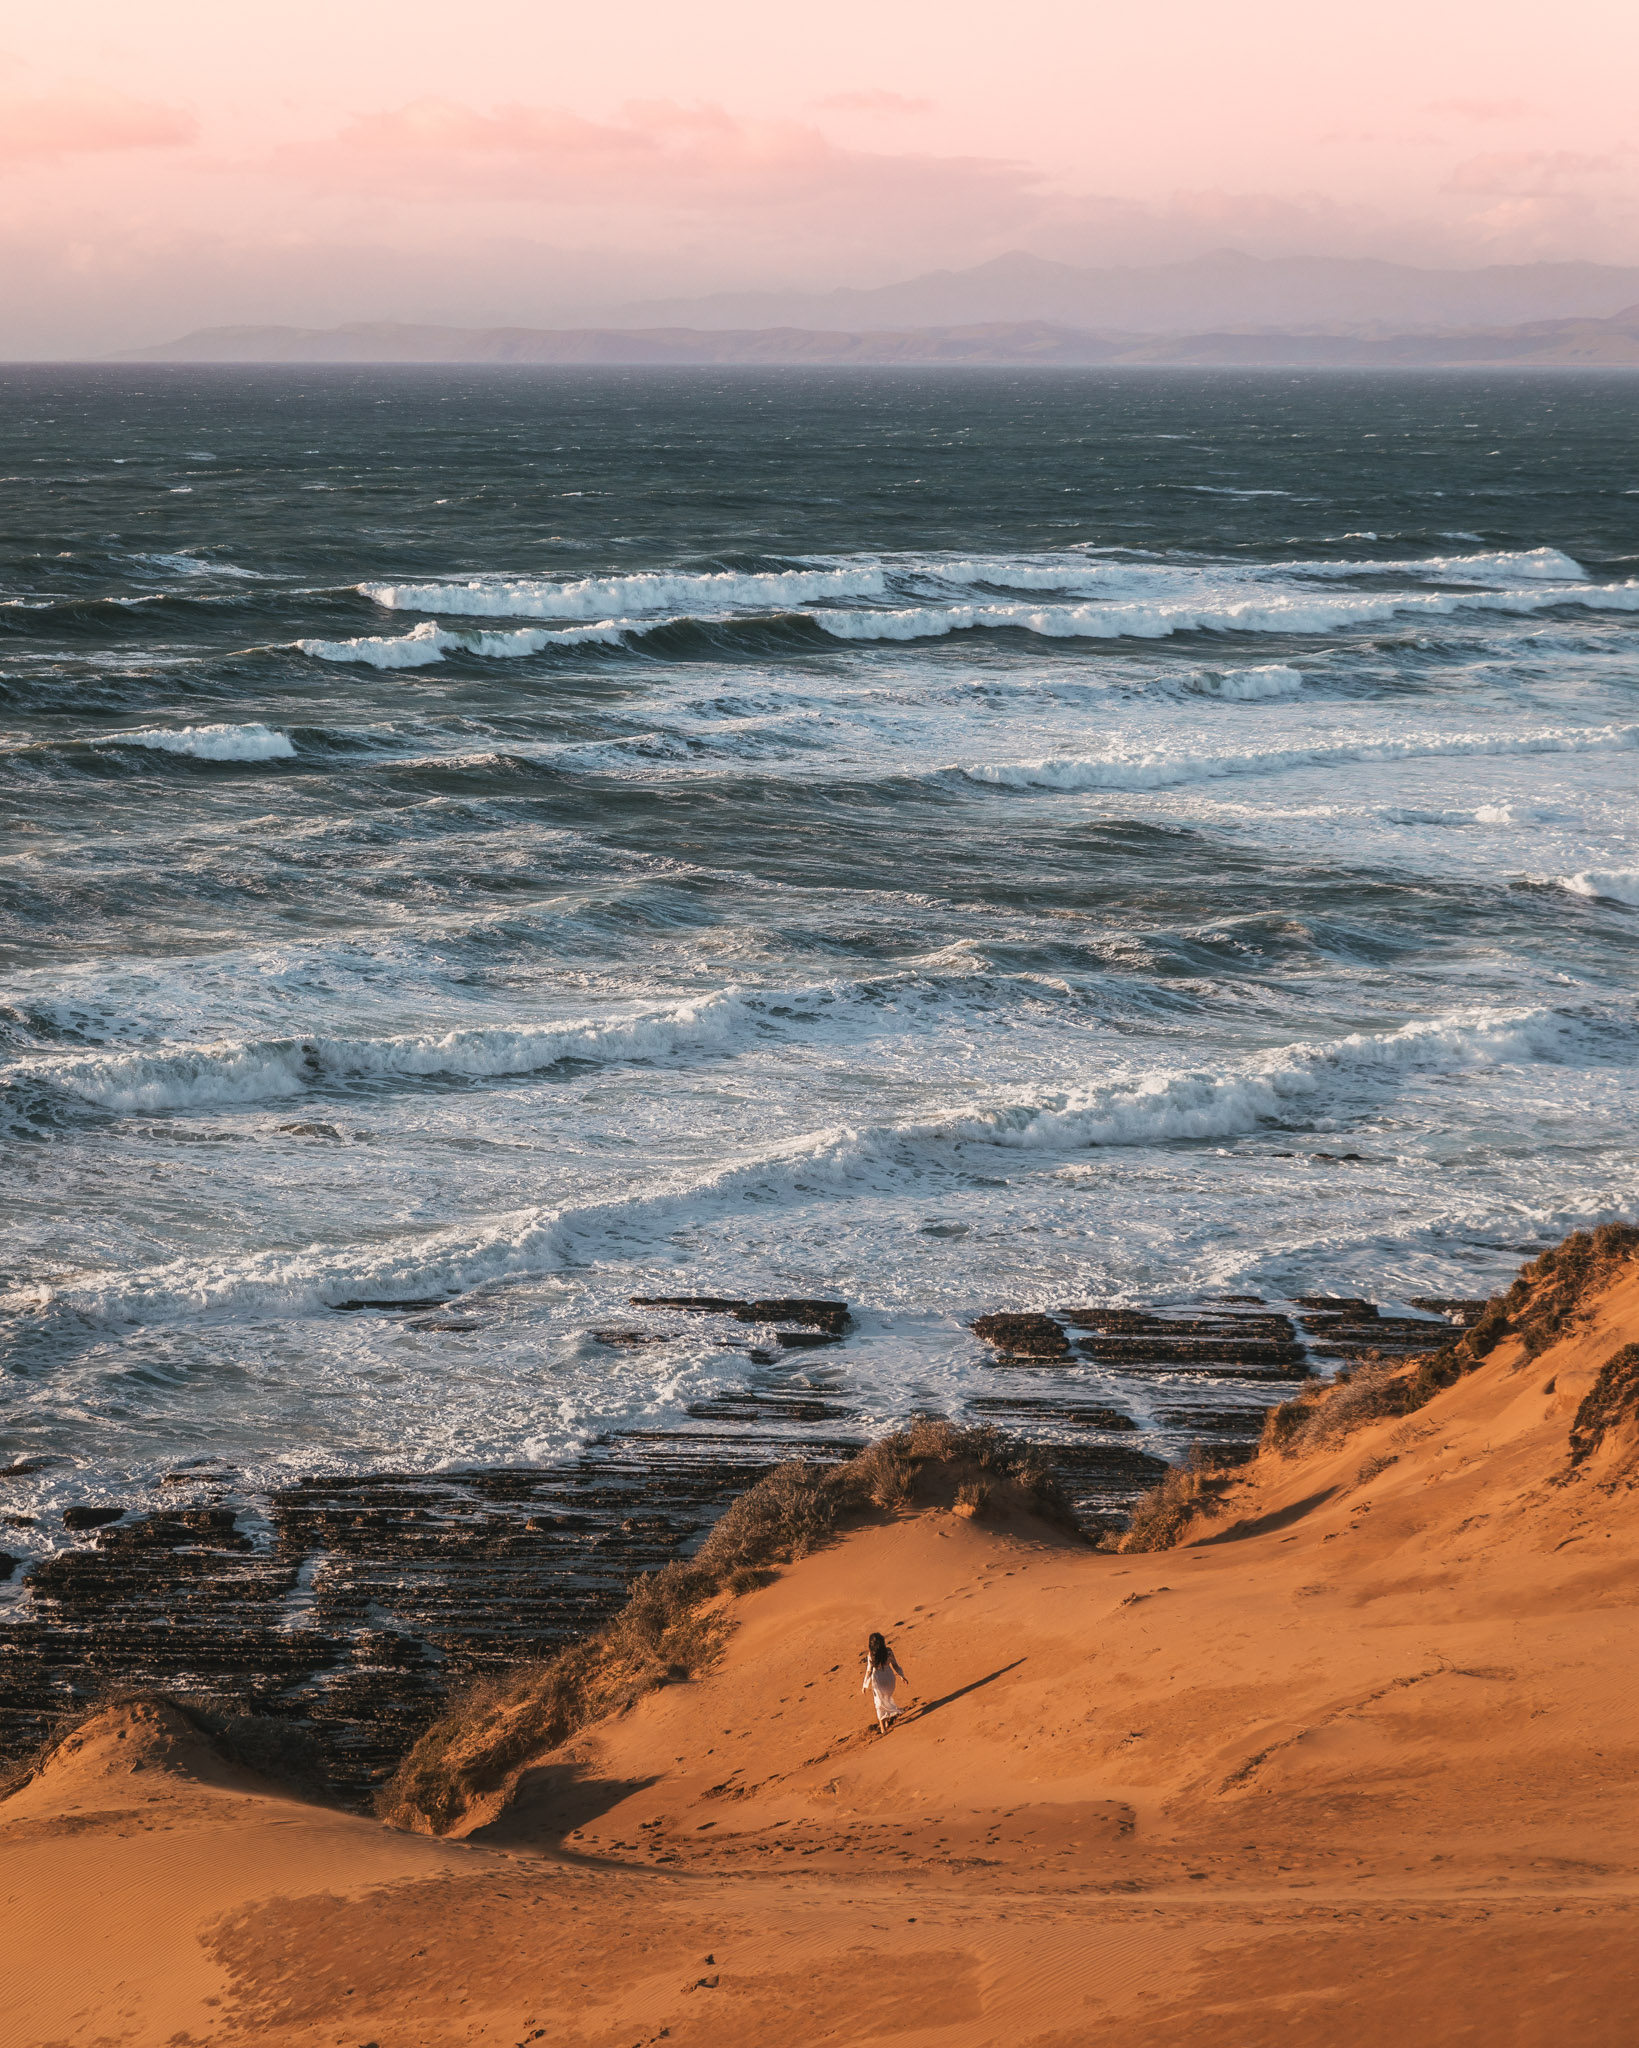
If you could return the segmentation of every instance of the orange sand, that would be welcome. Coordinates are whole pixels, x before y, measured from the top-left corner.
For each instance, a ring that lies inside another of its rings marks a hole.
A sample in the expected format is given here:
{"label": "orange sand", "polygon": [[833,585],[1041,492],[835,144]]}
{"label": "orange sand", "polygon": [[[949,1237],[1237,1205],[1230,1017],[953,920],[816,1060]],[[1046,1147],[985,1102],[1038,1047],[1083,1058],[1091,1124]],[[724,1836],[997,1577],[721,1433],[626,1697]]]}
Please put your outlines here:
{"label": "orange sand", "polygon": [[[866,1528],[735,1603],[738,1629],[709,1677],[655,1694],[527,1770],[511,1803],[470,1817],[465,1841],[435,1842],[292,1801],[216,1762],[163,1708],[102,1714],[0,1809],[0,2041],[5,2047],[430,2048],[537,2041],[581,2048],[769,2048],[878,2039],[911,2048],[1256,2047],[1625,2047],[1639,2036],[1639,1528],[1631,1435],[1561,1486],[1570,1416],[1601,1363],[1639,1335],[1639,1267],[1629,1266],[1589,1325],[1526,1367],[1514,1340],[1415,1416],[1358,1430],[1332,1452],[1260,1461],[1195,1541],[1154,1557],[1094,1554],[1029,1521],[998,1525],[934,1511]],[[870,1626],[886,1628],[915,1689],[914,1711],[879,1738],[859,1690],[859,1649]]]}

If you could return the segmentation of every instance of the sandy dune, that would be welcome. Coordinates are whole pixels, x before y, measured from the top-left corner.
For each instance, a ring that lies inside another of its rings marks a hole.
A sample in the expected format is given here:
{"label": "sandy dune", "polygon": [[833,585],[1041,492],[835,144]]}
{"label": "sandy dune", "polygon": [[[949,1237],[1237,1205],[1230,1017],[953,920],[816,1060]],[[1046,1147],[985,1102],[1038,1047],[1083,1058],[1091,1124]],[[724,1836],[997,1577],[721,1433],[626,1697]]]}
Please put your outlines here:
{"label": "sandy dune", "polygon": [[[1639,1335],[1639,1265],[1629,1261],[1573,1334],[1528,1363],[1517,1338],[1424,1408],[1293,1460],[1265,1455],[1179,1548],[1146,1556],[1097,1554],[1024,1517],[1000,1523],[934,1510],[868,1525],[735,1602],[736,1632],[708,1677],[658,1691],[526,1769],[510,1800],[469,1814],[461,1841],[433,1841],[291,1800],[224,1765],[165,1708],[115,1708],[88,1724],[0,1809],[0,1935],[10,1959],[0,1999],[0,2042],[20,2044],[424,2048],[537,2040],[583,2048],[748,2048],[865,2039],[929,2048],[1327,2044],[1628,2044],[1639,2032],[1639,1466],[1631,1416],[1573,1471],[1567,1433],[1598,1368]],[[870,1626],[886,1628],[914,1687],[914,1711],[879,1739],[858,1691],[860,1646]]]}

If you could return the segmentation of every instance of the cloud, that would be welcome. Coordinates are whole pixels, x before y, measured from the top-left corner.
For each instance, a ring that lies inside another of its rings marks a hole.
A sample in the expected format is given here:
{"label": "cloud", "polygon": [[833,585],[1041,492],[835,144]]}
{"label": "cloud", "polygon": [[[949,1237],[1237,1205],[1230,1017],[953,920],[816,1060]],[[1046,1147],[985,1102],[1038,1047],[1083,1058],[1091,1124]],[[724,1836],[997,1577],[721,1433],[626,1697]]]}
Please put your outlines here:
{"label": "cloud", "polygon": [[912,97],[883,89],[868,89],[833,93],[811,102],[819,110],[896,116],[921,114],[932,110],[934,103],[931,99]]}
{"label": "cloud", "polygon": [[186,111],[93,88],[72,88],[54,94],[30,97],[0,96],[0,166],[12,166],[70,155],[181,147],[195,140],[198,122]]}
{"label": "cloud", "polygon": [[1576,253],[1632,261],[1639,225],[1632,175],[1639,152],[1628,149],[1597,155],[1570,150],[1490,152],[1465,159],[1453,167],[1444,190],[1473,205],[1465,224],[1492,256],[1516,260]]}
{"label": "cloud", "polygon": [[446,99],[424,99],[395,110],[360,115],[326,142],[285,147],[273,164],[330,194],[462,207],[481,200],[524,208],[536,229],[549,220],[553,235],[633,234],[650,245],[679,232],[745,237],[779,248],[923,242],[968,246],[1028,232],[1054,204],[1043,175],[1032,166],[994,158],[864,150],[840,145],[810,123],[787,118],[745,118],[714,105],[634,101],[610,119],[593,119],[558,108],[516,104],[483,111]]}
{"label": "cloud", "polygon": [[1624,166],[1616,156],[1562,151],[1493,152],[1469,158],[1454,166],[1445,188],[1454,193],[1532,197],[1558,195],[1585,187],[1588,181],[1620,172]]}
{"label": "cloud", "polygon": [[513,104],[485,112],[451,101],[427,98],[393,111],[358,116],[330,142],[282,151],[283,161],[342,182],[403,189],[406,180],[438,193],[454,186],[495,196],[563,199],[596,204],[644,203],[681,208],[704,202],[761,206],[857,194],[885,182],[948,180],[1008,193],[1039,182],[1034,170],[994,159],[891,155],[842,147],[811,125],[785,118],[743,118],[715,105],[658,101],[630,103],[615,120],[595,120],[558,108]]}

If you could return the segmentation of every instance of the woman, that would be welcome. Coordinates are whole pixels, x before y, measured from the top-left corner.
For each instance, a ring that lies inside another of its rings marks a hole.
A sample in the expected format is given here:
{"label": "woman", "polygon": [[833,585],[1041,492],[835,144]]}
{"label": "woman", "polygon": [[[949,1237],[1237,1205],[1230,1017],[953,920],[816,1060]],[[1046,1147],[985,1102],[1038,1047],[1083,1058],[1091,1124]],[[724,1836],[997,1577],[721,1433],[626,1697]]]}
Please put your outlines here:
{"label": "woman", "polygon": [[885,1734],[891,1721],[901,1710],[895,1699],[895,1677],[903,1679],[905,1675],[892,1650],[881,1633],[871,1633],[864,1659],[864,1674],[861,1690],[871,1692],[879,1733]]}

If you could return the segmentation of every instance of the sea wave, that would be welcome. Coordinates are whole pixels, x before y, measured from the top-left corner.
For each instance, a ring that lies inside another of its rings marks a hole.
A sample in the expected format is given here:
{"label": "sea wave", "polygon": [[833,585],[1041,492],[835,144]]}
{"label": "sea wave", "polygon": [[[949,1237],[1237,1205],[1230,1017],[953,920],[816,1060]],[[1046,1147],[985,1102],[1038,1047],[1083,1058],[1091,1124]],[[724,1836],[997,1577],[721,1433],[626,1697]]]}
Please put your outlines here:
{"label": "sea wave", "polygon": [[294,756],[296,750],[288,735],[258,723],[242,724],[213,724],[172,729],[152,728],[118,731],[96,737],[87,743],[99,746],[141,747],[205,760],[254,762]]}
{"label": "sea wave", "polygon": [[32,1083],[118,1113],[172,1111],[288,1097],[322,1085],[403,1077],[476,1079],[535,1073],[566,1059],[611,1060],[659,1057],[677,1050],[724,1044],[752,1014],[747,998],[730,990],[612,1020],[581,1019],[554,1026],[458,1030],[372,1039],[306,1036],[177,1045],[163,1049],[80,1052],[27,1057],[0,1068],[0,1088]]}
{"label": "sea wave", "polygon": [[184,552],[139,554],[132,558],[145,565],[159,568],[190,577],[221,577],[238,580],[257,581],[265,580],[261,572],[243,568],[231,563]]}
{"label": "sea wave", "polygon": [[675,609],[785,608],[826,598],[877,597],[887,590],[883,567],[871,560],[853,566],[755,572],[643,573],[560,581],[523,577],[480,577],[461,582],[414,584],[360,584],[359,592],[384,608],[463,615],[594,620],[614,612],[650,613]]}
{"label": "sea wave", "polygon": [[1372,560],[1363,558],[1306,558],[1260,562],[1185,561],[1071,553],[1025,557],[884,557],[884,567],[910,582],[925,578],[958,585],[984,583],[998,589],[1049,590],[1091,595],[1169,589],[1182,593],[1205,586],[1220,588],[1391,578],[1487,586],[1527,580],[1588,582],[1586,567],[1556,548],[1542,548]]}
{"label": "sea wave", "polygon": [[[792,568],[613,575],[574,579],[497,575],[415,584],[361,584],[358,591],[386,609],[577,622],[585,636],[612,644],[662,630],[800,628],[852,641],[911,641],[976,630],[1020,630],[1051,638],[1156,639],[1190,631],[1325,634],[1364,624],[1483,611],[1529,615],[1557,606],[1639,610],[1639,580],[1598,584],[1576,559],[1552,547],[1378,560],[1312,559],[1254,563],[1063,552],[1026,555],[907,554],[862,557]],[[557,629],[561,636],[459,634],[428,619],[405,636],[299,641],[301,651],[326,659],[402,668],[429,664],[456,650],[506,657],[573,643],[574,627]]]}
{"label": "sea wave", "polygon": [[1188,686],[1194,693],[1229,701],[1263,701],[1290,697],[1300,692],[1304,682],[1304,674],[1288,665],[1268,664],[1252,668],[1205,674],[1191,679]]}
{"label": "sea wave", "polygon": [[394,636],[364,636],[343,640],[302,639],[293,644],[305,655],[333,662],[365,664],[380,669],[409,669],[441,662],[453,650],[487,658],[521,658],[538,653],[550,646],[595,643],[622,645],[627,628],[622,621],[608,621],[593,625],[563,630],[523,629],[510,632],[454,631],[425,621],[406,634]]}
{"label": "sea wave", "polygon": [[978,556],[930,553],[875,556],[770,570],[632,573],[566,580],[499,574],[417,584],[365,583],[359,592],[383,608],[459,615],[588,620],[619,612],[647,616],[664,610],[712,617],[731,612],[780,610],[824,600],[876,599],[984,585],[997,590],[1037,591],[1095,598],[1174,596],[1180,601],[1219,601],[1229,592],[1279,585],[1389,578],[1488,586],[1536,581],[1588,583],[1587,569],[1559,549],[1541,548],[1375,561],[1303,559],[1280,562],[1188,562],[1078,552]]}
{"label": "sea wave", "polygon": [[1561,885],[1572,893],[1592,899],[1603,899],[1639,906],[1639,869],[1622,870],[1588,870],[1564,878]]}
{"label": "sea wave", "polygon": [[1006,787],[1062,790],[1157,789],[1230,777],[1383,761],[1610,751],[1639,746],[1639,724],[1596,728],[1547,729],[1515,734],[1431,734],[1395,740],[1353,739],[1337,743],[1214,754],[1163,754],[1089,756],[966,765],[960,771],[973,781]]}
{"label": "sea wave", "polygon": [[1330,634],[1355,626],[1458,615],[1470,611],[1527,615],[1561,606],[1620,611],[1639,611],[1639,579],[1617,584],[1569,583],[1452,591],[1318,592],[1247,591],[1242,584],[1154,602],[1116,599],[1101,603],[1030,605],[1005,603],[918,605],[896,610],[823,610],[806,615],[827,633],[846,640],[915,640],[980,629],[1026,631],[1047,638],[1159,639],[1186,632],[1278,633],[1303,636]]}
{"label": "sea wave", "polygon": [[0,1303],[14,1313],[60,1312],[97,1319],[149,1320],[178,1315],[310,1311],[355,1298],[445,1297],[651,1245],[686,1220],[696,1230],[710,1215],[853,1192],[876,1179],[958,1171],[975,1146],[1058,1154],[1101,1147],[1228,1139],[1268,1126],[1304,1126],[1357,1112],[1409,1077],[1566,1057],[1588,1022],[1556,1010],[1456,1011],[1378,1033],[1353,1033],[1328,1043],[1292,1042],[1218,1070],[1143,1072],[1045,1097],[1014,1099],[929,1120],[812,1131],[725,1162],[714,1171],[576,1207],[533,1206],[489,1219],[368,1244],[314,1245],[211,1260],[177,1259],[158,1266],[12,1290]]}

